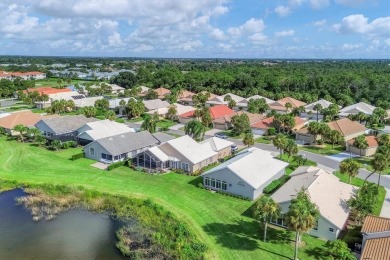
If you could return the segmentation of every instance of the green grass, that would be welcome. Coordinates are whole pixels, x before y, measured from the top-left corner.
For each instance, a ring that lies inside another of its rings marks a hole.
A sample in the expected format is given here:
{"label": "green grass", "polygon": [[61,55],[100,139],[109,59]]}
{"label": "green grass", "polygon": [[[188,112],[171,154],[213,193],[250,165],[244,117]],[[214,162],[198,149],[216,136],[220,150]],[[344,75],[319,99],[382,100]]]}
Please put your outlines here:
{"label": "green grass", "polygon": [[[248,216],[252,202],[242,200],[210,192],[196,187],[201,178],[176,174],[150,175],[134,171],[126,167],[121,167],[108,172],[96,169],[89,165],[95,162],[84,158],[74,161],[69,160],[72,153],[80,153],[80,148],[54,152],[29,144],[25,144],[14,141],[6,141],[4,137],[0,137],[0,179],[8,180],[31,184],[42,183],[68,185],[80,185],[86,188],[108,193],[143,198],[151,198],[162,206],[176,215],[180,220],[185,221],[199,239],[208,246],[207,259],[291,259],[294,249],[293,244],[289,239],[294,235],[284,230],[269,228],[269,243],[262,242],[261,230],[257,222]],[[303,236],[306,246],[300,248],[299,255],[300,259],[317,259],[314,249],[323,245],[324,241],[308,236]]]}
{"label": "green grass", "polygon": [[[358,157],[360,158],[355,158],[353,159],[360,163],[362,168],[366,168],[369,171],[373,171],[373,169],[371,165],[370,164],[370,163],[372,159],[373,158],[362,157]],[[390,167],[389,167],[383,171],[383,174],[390,174]]]}
{"label": "green grass", "polygon": [[[382,207],[386,194],[386,190],[381,186],[379,188],[378,198],[376,202],[373,214],[379,217]],[[343,174],[342,174],[338,171],[336,171],[335,174],[340,180],[341,181],[345,183],[349,183],[349,178],[347,175]],[[355,186],[360,187],[363,185],[364,182],[365,181],[356,177],[353,177],[351,183],[351,184]]]}
{"label": "green grass", "polygon": [[[35,86],[38,87],[49,86],[54,87],[58,87],[57,78],[45,78],[47,79],[40,80],[36,80],[35,82]],[[93,82],[97,82],[100,83],[97,81],[90,81],[84,80],[72,79],[71,84],[65,83],[65,85],[78,84],[89,83]],[[64,83],[61,84],[64,85]]]}
{"label": "green grass", "polygon": [[[299,167],[299,166],[296,161],[295,162],[291,156],[289,159],[287,154],[283,154],[281,158],[279,154],[277,157],[278,158],[284,161],[289,163],[288,167],[286,169],[286,175],[290,175],[295,169]],[[309,160],[306,160],[306,164],[305,162],[304,166],[317,166],[317,163],[313,161]]]}
{"label": "green grass", "polygon": [[334,147],[333,148],[331,144],[324,143],[322,147],[316,146],[304,146],[300,147],[300,150],[303,150],[318,154],[327,156],[337,154],[342,152],[346,149],[343,146],[339,145],[334,145]]}
{"label": "green grass", "polygon": [[168,128],[177,124],[177,123],[171,120],[167,119],[162,119],[157,123],[157,127],[164,128]]}
{"label": "green grass", "polygon": [[141,117],[136,117],[138,118],[126,119],[126,122],[133,123],[143,121],[143,118]]}
{"label": "green grass", "polygon": [[262,136],[260,137],[256,139],[255,138],[255,142],[259,143],[268,144],[272,144],[272,138],[268,136]]}

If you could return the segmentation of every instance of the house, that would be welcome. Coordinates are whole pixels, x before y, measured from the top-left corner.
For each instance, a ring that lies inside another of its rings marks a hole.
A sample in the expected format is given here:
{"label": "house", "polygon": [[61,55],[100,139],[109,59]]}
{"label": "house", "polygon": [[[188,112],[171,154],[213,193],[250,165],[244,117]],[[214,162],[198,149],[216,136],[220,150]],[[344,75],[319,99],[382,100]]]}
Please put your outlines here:
{"label": "house", "polygon": [[84,98],[76,99],[74,101],[76,108],[81,108],[85,107],[94,106],[96,101],[99,100],[104,99],[104,97],[102,96],[98,96],[94,97],[88,97]]}
{"label": "house", "polygon": [[157,93],[157,98],[160,99],[165,99],[166,95],[170,94],[171,92],[170,90],[162,87],[158,88],[153,90]]}
{"label": "house", "polygon": [[66,92],[70,92],[71,90],[67,88],[60,89],[56,88],[48,87],[41,87],[37,88],[29,88],[25,90],[23,90],[23,93],[26,94],[34,92],[38,92],[39,95],[44,95],[42,94],[48,95],[53,94]]}
{"label": "house", "polygon": [[215,137],[211,137],[211,138],[205,140],[199,143],[206,146],[210,146],[212,149],[214,151],[218,153],[218,159],[222,159],[232,154],[232,151],[231,146],[235,144],[234,143],[230,141],[223,139]]}
{"label": "house", "polygon": [[145,96],[148,92],[150,88],[149,88],[145,86],[140,86],[141,91],[140,92],[138,95],[139,96]]}
{"label": "house", "polygon": [[[366,134],[365,133],[367,129],[364,126],[359,123],[355,121],[353,121],[347,118],[343,118],[338,120],[327,123],[327,124],[331,130],[335,130],[339,132],[343,138],[344,143],[360,135]],[[304,144],[311,144],[315,143],[314,136],[309,132],[308,128],[303,128],[297,131],[296,132],[296,140],[297,140]],[[318,136],[317,134],[317,141],[320,137],[319,134]]]}
{"label": "house", "polygon": [[307,233],[313,236],[328,240],[336,240],[340,234],[341,231],[345,229],[348,218],[350,213],[349,208],[346,202],[352,197],[355,192],[355,188],[351,185],[342,182],[333,174],[320,168],[309,166],[300,166],[290,176],[292,177],[271,196],[274,201],[280,205],[282,215],[277,219],[271,219],[271,223],[282,227],[286,227],[285,216],[289,209],[292,200],[303,187],[307,191],[311,199],[318,207],[320,215],[316,226]]}
{"label": "house", "polygon": [[126,106],[129,101],[130,100],[132,99],[136,101],[136,99],[132,97],[128,97],[130,98],[117,98],[108,100],[109,102],[109,109],[114,110],[118,109],[118,111],[119,115],[123,115],[125,108],[125,107],[121,107],[121,105],[120,104],[122,100],[125,102]]}
{"label": "house", "polygon": [[159,113],[159,109],[166,108],[170,106],[170,104],[166,101],[164,101],[160,99],[156,99],[152,100],[144,100],[143,103],[145,107],[145,111],[149,114]]}
{"label": "house", "polygon": [[372,115],[372,114],[376,107],[371,105],[364,102],[360,102],[343,108],[340,111],[339,116],[342,117],[348,117],[348,115],[355,115],[359,113],[363,113],[367,115]]}
{"label": "house", "polygon": [[38,122],[43,119],[57,117],[56,115],[48,116],[41,116],[40,114],[36,114],[34,113],[30,110],[26,110],[24,111],[20,111],[11,113],[5,116],[1,116],[0,119],[0,128],[4,128],[7,133],[13,135],[19,134],[12,130],[18,125],[22,125],[31,128]]}
{"label": "house", "polygon": [[213,190],[219,190],[236,195],[239,195],[254,200],[258,198],[262,193],[264,188],[274,180],[279,178],[284,175],[285,169],[289,164],[274,158],[270,152],[253,147],[245,150],[239,153],[233,158],[202,174],[204,186]]}
{"label": "house", "polygon": [[149,148],[159,144],[159,142],[152,134],[147,131],[142,131],[136,133],[130,132],[107,137],[96,140],[88,144],[84,147],[84,151],[85,157],[90,159],[109,164],[120,161],[136,157],[136,156],[144,151]]}
{"label": "house", "polygon": [[189,105],[191,104],[192,106],[192,97],[196,94],[194,93],[186,90],[182,90],[184,91],[181,91],[178,98],[178,102],[179,102],[185,105]]}
{"label": "house", "polygon": [[156,169],[160,170],[171,169],[178,169],[188,173],[192,173],[197,171],[210,164],[218,161],[218,153],[209,145],[198,143],[187,135],[174,139],[166,142],[154,147],[148,149],[138,155],[134,163],[138,166],[150,169]]}
{"label": "house", "polygon": [[[253,134],[262,136],[264,135],[268,135],[268,129],[272,127],[273,127],[273,123],[274,117],[269,117],[254,123],[252,124],[251,125],[251,130]],[[294,119],[295,123],[293,129],[292,127],[292,131],[296,131],[302,128],[307,122],[307,121],[297,116],[295,116]]]}
{"label": "house", "polygon": [[228,103],[228,102],[224,100],[226,96],[230,96],[230,98],[236,102],[236,105],[240,103],[241,102],[245,101],[245,98],[231,93],[227,93],[227,94],[220,96],[215,96],[214,98],[210,99],[205,103],[210,106],[217,105],[227,105]]}
{"label": "house", "polygon": [[347,141],[346,144],[346,151],[351,153],[363,156],[370,157],[368,156],[373,156],[376,152],[379,145],[377,141],[375,136],[365,136],[365,140],[367,141],[368,145],[369,146],[365,149],[363,149],[361,150],[353,146],[353,144],[355,140],[355,138]]}
{"label": "house", "polygon": [[81,145],[86,145],[89,143],[102,138],[113,136],[130,132],[135,132],[135,130],[127,126],[127,125],[106,119],[107,120],[100,120],[86,123],[75,131],[77,131],[77,142]]}
{"label": "house", "polygon": [[12,72],[0,71],[0,79],[3,79],[12,80],[16,78],[21,78],[25,80],[34,79],[38,80],[40,79],[44,79],[46,78],[46,74],[41,72],[36,71],[28,72]]}
{"label": "house", "polygon": [[[111,89],[111,93],[114,94],[124,93],[125,88],[121,87],[120,86],[116,84],[102,83],[98,85],[95,84],[90,86],[91,90],[92,89],[100,88],[102,84],[108,85]],[[84,90],[84,92],[88,94],[88,91]]]}
{"label": "house", "polygon": [[245,111],[237,111],[239,112],[234,112],[233,114],[220,117],[213,120],[213,128],[220,129],[228,129],[232,127],[233,127],[232,120],[233,117],[237,115],[245,114],[248,116],[250,125],[260,121],[265,117],[263,115],[259,114],[250,113]]}
{"label": "house", "polygon": [[43,136],[50,140],[71,141],[75,141],[78,134],[77,130],[82,126],[88,123],[98,121],[98,119],[94,118],[88,118],[83,115],[71,115],[69,116],[65,116],[52,118],[42,119],[38,121],[35,125],[36,128],[40,130]]}
{"label": "house", "polygon": [[363,237],[362,246],[362,251],[360,259],[365,260],[363,259],[378,260],[390,259],[390,218],[379,217],[370,215],[366,217],[366,218],[362,227],[361,232]]}
{"label": "house", "polygon": [[322,109],[325,109],[334,103],[328,101],[324,99],[319,99],[321,100],[316,101],[305,106],[305,112],[301,114],[301,116],[306,118],[310,117],[317,121],[322,119],[323,118],[323,114],[322,116],[321,111],[318,111],[318,119],[317,116],[317,111],[313,108],[317,105],[321,105]]}
{"label": "house", "polygon": [[265,97],[258,95],[254,95],[248,98],[244,99],[238,103],[237,102],[237,107],[241,107],[245,109],[246,110],[248,106],[249,101],[253,99],[253,100],[260,99],[264,99],[266,103],[266,104],[270,104],[275,102],[275,101]]}
{"label": "house", "polygon": [[175,139],[175,137],[171,135],[167,134],[163,132],[157,132],[152,135],[158,140],[159,144],[164,143],[171,140]]}
{"label": "house", "polygon": [[[162,116],[164,116],[168,113],[169,109],[171,106],[175,106],[177,111],[176,116],[175,116],[171,119],[176,120],[178,120],[178,117],[182,114],[184,114],[188,112],[194,111],[197,109],[191,106],[183,105],[179,103],[173,103],[175,104],[170,104],[166,107],[159,108],[153,111]],[[165,102],[164,100],[163,102]]]}
{"label": "house", "polygon": [[[210,113],[212,120],[226,116],[229,116],[234,114],[234,111],[228,107],[224,105],[217,105],[215,106],[209,107],[208,109]],[[185,124],[195,119],[195,111],[192,111],[179,115],[179,121],[181,124]],[[225,127],[223,124],[220,128],[225,129]]]}
{"label": "house", "polygon": [[35,102],[35,106],[39,109],[44,109],[50,107],[52,102],[56,100],[73,100],[76,104],[76,100],[84,99],[86,97],[82,94],[80,94],[76,91],[66,91],[64,92],[60,92],[48,94],[49,100],[50,101],[40,102]]}
{"label": "house", "polygon": [[286,104],[289,103],[291,104],[291,109],[307,105],[303,102],[298,100],[291,97],[286,97],[272,103],[270,105],[269,103],[270,110],[274,110],[278,112],[278,113],[282,113],[282,114],[290,112],[291,111],[287,111]]}

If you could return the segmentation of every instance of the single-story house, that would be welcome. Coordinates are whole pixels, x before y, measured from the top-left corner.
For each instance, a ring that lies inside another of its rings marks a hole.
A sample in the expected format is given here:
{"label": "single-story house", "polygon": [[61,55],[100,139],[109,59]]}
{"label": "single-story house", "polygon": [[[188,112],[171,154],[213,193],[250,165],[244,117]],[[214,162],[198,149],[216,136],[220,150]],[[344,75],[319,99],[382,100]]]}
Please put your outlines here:
{"label": "single-story house", "polygon": [[255,201],[262,193],[264,188],[274,180],[279,178],[284,175],[288,163],[282,161],[274,158],[270,152],[253,147],[241,152],[231,159],[202,174],[203,180],[203,185],[208,188],[215,190],[221,190],[225,192],[245,197]]}
{"label": "single-story house", "polygon": [[223,139],[215,137],[211,137],[211,138],[205,140],[199,143],[201,144],[211,146],[212,150],[218,153],[218,159],[222,159],[232,154],[232,151],[231,146],[235,144],[234,143],[230,141]]}
{"label": "single-story house", "polygon": [[175,139],[175,137],[169,134],[167,134],[163,132],[158,132],[151,134],[158,140],[159,144],[164,143],[171,140]]}
{"label": "single-story house", "polygon": [[[127,98],[117,98],[108,100],[109,102],[109,109],[114,110],[118,109],[118,114],[122,116],[125,111],[125,108],[130,99],[136,100],[135,98],[131,97]],[[122,100],[126,103],[125,107],[121,107],[120,104],[120,103]]]}
{"label": "single-story house", "polygon": [[155,99],[153,100],[144,100],[143,103],[145,107],[145,111],[149,114],[159,113],[159,111],[160,109],[169,107],[170,105],[168,102],[160,99]]}
{"label": "single-story house", "polygon": [[[109,85],[107,86],[111,87],[111,93],[114,94],[124,93],[125,88],[121,87],[120,86],[116,84],[102,83],[97,85],[95,84],[90,86],[91,89],[95,89],[100,88],[102,84]],[[89,93],[85,90],[83,91],[86,91],[84,92],[88,94]]]}
{"label": "single-story house", "polygon": [[135,130],[127,126],[127,125],[106,119],[107,120],[100,120],[86,123],[82,126],[76,130],[78,135],[77,136],[77,140],[80,145],[85,145],[99,139],[107,137],[121,134],[131,132],[135,132]]}
{"label": "single-story house", "polygon": [[145,96],[148,92],[150,88],[145,86],[140,86],[141,91],[140,92],[138,95],[139,96]]}
{"label": "single-story house", "polygon": [[362,246],[362,250],[360,259],[379,260],[390,259],[390,218],[381,217],[369,215],[366,218],[362,227],[361,232],[363,237]]}
{"label": "single-story house", "polygon": [[[331,130],[335,130],[339,132],[342,136],[343,137],[344,143],[360,135],[361,135],[365,134],[367,129],[361,124],[355,121],[353,121],[347,118],[343,118],[338,120],[327,123],[327,124]],[[296,140],[306,144],[311,144],[315,143],[314,136],[309,132],[307,128],[303,128],[297,131],[296,132]],[[318,136],[317,134],[317,141],[320,137],[319,134]]]}
{"label": "single-story house", "polygon": [[192,97],[196,94],[190,91],[184,90],[182,91],[181,91],[178,98],[178,102],[183,104],[186,105],[191,105],[193,104],[192,99]]}
{"label": "single-story house", "polygon": [[275,102],[275,101],[265,97],[258,95],[254,95],[250,97],[243,100],[238,103],[237,102],[237,107],[242,107],[246,110],[248,106],[249,101],[253,99],[253,100],[260,99],[264,99],[267,104],[270,104]]}
{"label": "single-story house", "polygon": [[[257,135],[261,135],[261,136],[269,134],[268,133],[268,129],[272,127],[273,127],[273,123],[274,117],[269,117],[252,124],[251,125],[251,129],[253,134]],[[304,127],[307,122],[307,121],[297,116],[294,117],[295,124],[293,128],[292,127],[292,131],[296,131]]]}
{"label": "single-story house", "polygon": [[73,100],[74,102],[77,100],[85,98],[85,96],[81,94],[76,91],[66,91],[64,92],[54,92],[50,94],[48,94],[49,100],[50,101],[39,101],[35,102],[35,106],[39,109],[44,109],[50,107],[52,102],[58,100]]}
{"label": "single-story house", "polygon": [[339,116],[342,117],[348,117],[348,115],[355,115],[361,112],[367,115],[372,115],[372,114],[376,107],[371,105],[364,102],[360,102],[343,108],[340,111]]}
{"label": "single-story house", "polygon": [[134,162],[137,165],[149,169],[156,169],[160,170],[169,169],[179,169],[189,173],[193,173],[210,164],[218,161],[218,153],[212,149],[211,145],[200,144],[187,135],[174,139],[166,142],[154,147],[148,149],[138,155]]}
{"label": "single-story house", "polygon": [[231,93],[227,93],[227,94],[220,96],[216,96],[212,99],[210,99],[205,103],[209,106],[220,105],[227,105],[228,103],[228,102],[224,100],[226,96],[230,96],[232,100],[233,100],[236,102],[236,106],[242,102],[246,101],[245,100],[245,98]]}
{"label": "single-story house", "polygon": [[367,141],[368,145],[369,146],[365,149],[363,149],[361,150],[353,146],[353,145],[355,138],[347,141],[346,144],[346,151],[350,152],[351,153],[363,156],[370,157],[368,156],[373,156],[376,152],[379,145],[377,141],[375,136],[365,136],[365,140]]}
{"label": "single-story house", "polygon": [[40,96],[44,94],[47,95],[53,94],[66,92],[70,92],[71,90],[67,88],[60,89],[47,86],[46,87],[30,88],[25,89],[27,90],[23,90],[23,93],[26,94],[34,92],[38,92]]}
{"label": "single-story house", "polygon": [[170,94],[171,92],[170,90],[162,87],[158,88],[153,90],[157,93],[157,98],[160,99],[165,99],[166,95]]}
{"label": "single-story house", "polygon": [[[322,116],[321,111],[318,111],[318,119],[317,118],[317,112],[314,108],[317,104],[321,105],[322,109],[325,109],[334,103],[328,101],[324,99],[319,99],[321,100],[316,101],[305,106],[305,112],[301,114],[301,117],[305,117],[306,118],[310,117],[315,120],[321,120],[323,118],[323,114]],[[311,113],[311,116],[308,114]]]}
{"label": "single-story house", "polygon": [[318,207],[320,214],[317,224],[308,234],[328,240],[336,240],[340,234],[341,231],[345,229],[350,211],[346,202],[353,196],[356,191],[353,186],[342,182],[333,174],[317,167],[309,166],[301,166],[292,173],[290,179],[271,196],[274,201],[280,205],[282,215],[277,219],[271,219],[271,223],[282,227],[286,227],[285,216],[289,209],[292,200],[303,187],[307,191],[311,199]]}
{"label": "single-story house", "polygon": [[116,162],[125,160],[129,158],[133,158],[147,149],[159,144],[159,142],[152,134],[147,131],[143,131],[135,133],[131,132],[120,134],[113,136],[102,138],[88,144],[84,147],[84,151],[85,157],[94,160],[109,164]]}
{"label": "single-story house", "polygon": [[286,104],[289,103],[292,105],[291,109],[307,105],[303,102],[298,100],[291,97],[286,97],[284,98],[283,98],[274,102],[274,103],[269,104],[270,110],[274,110],[278,112],[278,113],[282,113],[282,114],[290,112],[291,111],[287,111]]}
{"label": "single-story house", "polygon": [[98,121],[98,119],[94,118],[88,118],[83,115],[72,115],[68,116],[64,116],[60,117],[43,119],[36,123],[35,127],[40,130],[43,136],[50,140],[71,141],[75,141],[78,134],[77,130],[82,126],[88,123]]}
{"label": "single-story house", "polygon": [[74,101],[76,108],[81,108],[85,107],[94,106],[96,101],[99,100],[104,99],[104,97],[102,96],[98,96],[94,97],[90,97],[82,98],[74,100]]}
{"label": "single-story house", "polygon": [[36,114],[29,110],[24,110],[26,111],[20,111],[11,113],[3,117],[0,117],[0,128],[4,128],[7,133],[13,135],[17,135],[18,133],[13,130],[17,125],[21,125],[25,126],[29,128],[33,128],[37,122],[38,122],[43,119],[47,119],[57,117],[57,115],[43,116]]}
{"label": "single-story house", "polygon": [[217,118],[213,120],[213,128],[220,129],[228,129],[232,127],[233,127],[232,120],[233,117],[237,115],[245,114],[248,116],[250,125],[260,121],[265,118],[264,117],[263,115],[259,114],[250,113],[245,111],[237,111],[239,112],[235,112],[232,114]]}
{"label": "single-story house", "polygon": [[[211,116],[212,120],[226,116],[229,116],[234,114],[234,111],[225,105],[217,105],[208,108]],[[192,111],[179,115],[179,121],[181,124],[185,124],[195,119],[195,111]],[[222,129],[225,129],[225,126],[221,126]]]}
{"label": "single-story house", "polygon": [[187,105],[183,105],[179,103],[173,103],[175,104],[170,104],[169,106],[157,109],[156,111],[159,115],[163,116],[167,115],[168,111],[171,106],[175,106],[177,111],[176,116],[174,116],[173,120],[178,120],[179,116],[188,112],[194,111],[197,109],[195,108]]}

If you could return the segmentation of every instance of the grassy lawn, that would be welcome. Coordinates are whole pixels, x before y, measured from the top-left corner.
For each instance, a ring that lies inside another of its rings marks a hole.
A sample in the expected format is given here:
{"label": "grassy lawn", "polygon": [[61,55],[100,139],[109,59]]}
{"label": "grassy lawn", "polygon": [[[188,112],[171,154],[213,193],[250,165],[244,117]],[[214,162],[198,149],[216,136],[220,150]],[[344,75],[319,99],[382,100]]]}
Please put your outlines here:
{"label": "grassy lawn", "polygon": [[268,136],[262,136],[260,137],[256,139],[255,138],[255,142],[259,143],[268,144],[272,144],[272,137]]}
{"label": "grassy lawn", "polygon": [[[372,166],[371,168],[370,161],[373,159],[371,158],[364,157],[361,157],[353,159],[360,163],[362,168],[366,168],[369,171],[373,171]],[[382,173],[385,174],[390,174],[390,167],[389,167]]]}
{"label": "grassy lawn", "polygon": [[[276,157],[284,161],[289,163],[288,167],[286,169],[286,175],[290,175],[295,169],[299,167],[299,166],[296,161],[295,162],[291,156],[289,159],[287,154],[283,154],[281,158],[280,155]],[[317,166],[317,163],[313,161],[310,160],[306,160],[305,166]]]}
{"label": "grassy lawn", "polygon": [[[36,87],[49,86],[54,87],[58,87],[57,78],[48,78],[41,80],[37,80],[35,81],[35,85]],[[66,85],[76,84],[80,84],[93,82],[95,81],[80,80],[76,79],[72,79],[71,83],[69,84],[66,83]]]}
{"label": "grassy lawn", "polygon": [[[256,221],[249,217],[252,202],[242,200],[210,192],[196,187],[201,178],[176,174],[150,175],[134,171],[126,167],[121,167],[109,172],[96,169],[89,166],[94,162],[85,158],[74,161],[69,160],[71,155],[80,152],[80,148],[54,152],[29,144],[23,144],[16,141],[6,141],[5,137],[0,137],[0,179],[13,180],[23,183],[46,183],[68,185],[78,185],[112,194],[118,194],[132,197],[151,198],[158,203],[173,213],[181,220],[186,222],[192,230],[208,247],[207,259],[292,259],[294,248],[291,239],[293,234],[284,230],[269,228],[269,239],[267,243],[262,242],[262,231]],[[299,259],[317,259],[318,253],[315,249],[323,246],[324,241],[305,235],[303,239],[306,245],[300,248]]]}
{"label": "grassy lawn", "polygon": [[303,150],[318,154],[327,156],[337,154],[344,151],[345,149],[344,147],[340,145],[335,145],[333,148],[331,144],[324,143],[322,146],[302,146],[301,145],[300,150]]}
{"label": "grassy lawn", "polygon": [[[377,216],[379,216],[381,211],[384,200],[385,199],[386,191],[381,185],[379,189],[378,199],[376,203],[375,208],[373,214]],[[343,174],[342,174],[338,171],[336,171],[335,174],[340,180],[341,181],[345,183],[349,183],[349,178],[347,175]],[[363,185],[364,181],[364,180],[355,177],[353,178],[352,179],[351,184],[355,186],[360,187]]]}
{"label": "grassy lawn", "polygon": [[143,118],[142,117],[138,117],[136,118],[126,119],[126,122],[133,123],[143,121]]}
{"label": "grassy lawn", "polygon": [[164,128],[168,128],[177,124],[177,123],[171,120],[167,119],[162,119],[157,123],[157,127]]}

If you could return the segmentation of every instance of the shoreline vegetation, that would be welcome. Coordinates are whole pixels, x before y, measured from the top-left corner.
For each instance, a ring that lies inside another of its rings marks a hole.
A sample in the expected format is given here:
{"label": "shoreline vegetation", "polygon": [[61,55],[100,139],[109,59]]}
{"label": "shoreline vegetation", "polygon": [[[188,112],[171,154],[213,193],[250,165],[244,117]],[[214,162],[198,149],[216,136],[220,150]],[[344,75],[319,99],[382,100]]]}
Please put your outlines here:
{"label": "shoreline vegetation", "polygon": [[116,233],[118,240],[116,246],[124,256],[128,256],[134,259],[203,259],[206,251],[206,246],[198,240],[185,223],[180,222],[171,212],[158,205],[152,199],[142,199],[108,194],[89,189],[79,186],[70,186],[46,184],[23,184],[13,181],[0,180],[0,192],[17,188],[21,188],[29,195],[17,198],[17,202],[23,205],[30,210],[34,221],[38,221],[42,219],[51,220],[61,213],[74,208],[84,208],[92,212],[105,213],[113,217],[132,224],[121,227]]}

